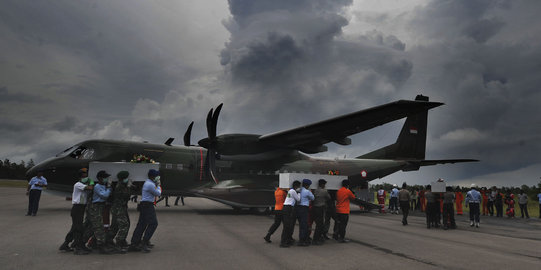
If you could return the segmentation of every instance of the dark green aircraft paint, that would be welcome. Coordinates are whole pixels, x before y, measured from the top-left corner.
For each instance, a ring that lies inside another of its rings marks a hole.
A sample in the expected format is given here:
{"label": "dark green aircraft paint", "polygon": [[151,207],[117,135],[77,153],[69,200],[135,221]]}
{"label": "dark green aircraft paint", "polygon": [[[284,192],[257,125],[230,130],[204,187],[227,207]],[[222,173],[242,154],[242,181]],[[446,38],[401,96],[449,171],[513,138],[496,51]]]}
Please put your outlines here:
{"label": "dark green aircraft paint", "polygon": [[[235,134],[216,135],[216,125],[221,106],[215,111],[211,110],[207,119],[207,129],[210,136],[198,142],[200,146],[190,146],[191,124],[184,138],[185,146],[171,146],[172,138],[164,144],[156,144],[108,140],[91,140],[82,142],[43,162],[28,171],[27,176],[33,176],[37,170],[45,170],[44,174],[49,183],[48,189],[61,192],[70,193],[77,178],[79,168],[88,167],[89,162],[96,161],[109,162],[130,161],[134,154],[142,154],[160,163],[161,179],[164,195],[178,195],[204,197],[236,207],[268,207],[274,205],[273,192],[278,185],[279,173],[301,173],[326,174],[330,171],[337,171],[351,182],[351,187],[365,186],[367,182],[386,176],[400,170],[404,171],[417,170],[422,166],[450,163],[477,161],[469,159],[435,160],[425,160],[427,113],[429,109],[442,105],[442,103],[429,102],[427,97],[417,96],[415,101],[402,100],[290,130],[265,135]],[[333,160],[310,157],[303,153],[314,153],[326,151],[325,144],[331,142],[347,145],[351,143],[349,136],[404,117],[408,117],[395,143],[354,159]]]}

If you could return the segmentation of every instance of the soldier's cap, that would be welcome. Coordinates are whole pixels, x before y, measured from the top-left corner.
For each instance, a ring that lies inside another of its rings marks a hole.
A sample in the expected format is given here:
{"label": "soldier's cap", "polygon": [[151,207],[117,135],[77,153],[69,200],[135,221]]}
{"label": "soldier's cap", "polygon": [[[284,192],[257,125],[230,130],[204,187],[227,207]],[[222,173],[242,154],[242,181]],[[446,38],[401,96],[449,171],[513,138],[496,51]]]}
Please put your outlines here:
{"label": "soldier's cap", "polygon": [[160,175],[159,171],[158,171],[154,169],[150,169],[148,172],[148,177],[155,177],[159,175]]}
{"label": "soldier's cap", "polygon": [[84,174],[87,174],[88,172],[87,168],[81,168],[78,172],[78,173],[80,176]]}
{"label": "soldier's cap", "polygon": [[342,181],[342,186],[349,186],[350,182],[349,180],[345,179]]}
{"label": "soldier's cap", "polygon": [[96,176],[98,178],[106,178],[110,176],[110,174],[109,174],[104,170],[102,170],[98,172]]}
{"label": "soldier's cap", "polygon": [[318,182],[319,185],[322,185],[327,183],[327,181],[323,179],[320,179]]}
{"label": "soldier's cap", "polygon": [[303,179],[302,184],[304,185],[308,185],[309,187],[312,183],[313,182],[309,179]]}
{"label": "soldier's cap", "polygon": [[117,178],[121,180],[124,179],[125,179],[129,176],[129,172],[127,171],[121,171],[117,173]]}
{"label": "soldier's cap", "polygon": [[471,188],[477,188],[477,185],[474,183],[472,183],[471,186]]}

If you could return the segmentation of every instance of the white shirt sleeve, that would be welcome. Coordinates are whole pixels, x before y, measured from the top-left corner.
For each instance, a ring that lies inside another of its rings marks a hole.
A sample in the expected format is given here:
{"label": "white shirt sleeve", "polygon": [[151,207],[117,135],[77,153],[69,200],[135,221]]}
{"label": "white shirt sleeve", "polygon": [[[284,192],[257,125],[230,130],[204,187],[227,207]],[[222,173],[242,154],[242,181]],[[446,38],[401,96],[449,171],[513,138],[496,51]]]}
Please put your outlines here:
{"label": "white shirt sleeve", "polygon": [[294,200],[295,198],[295,201],[300,201],[300,194],[298,193],[294,190],[290,190],[291,195]]}

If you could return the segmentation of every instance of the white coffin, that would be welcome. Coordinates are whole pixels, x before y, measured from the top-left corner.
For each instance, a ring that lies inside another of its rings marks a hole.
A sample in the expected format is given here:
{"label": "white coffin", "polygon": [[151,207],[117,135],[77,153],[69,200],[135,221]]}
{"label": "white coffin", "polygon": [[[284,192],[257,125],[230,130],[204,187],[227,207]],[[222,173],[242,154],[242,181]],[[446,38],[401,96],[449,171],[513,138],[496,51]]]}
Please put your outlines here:
{"label": "white coffin", "polygon": [[316,174],[287,173],[279,173],[279,188],[291,188],[293,181],[297,180],[302,183],[302,179],[308,179],[312,181],[312,186],[311,184],[310,189],[315,189],[318,187],[318,183],[319,179],[323,179],[327,181],[326,188],[328,190],[337,190],[341,188],[343,184],[341,184],[344,179],[348,179],[347,176],[338,175]]}
{"label": "white coffin", "polygon": [[441,193],[445,193],[446,191],[446,183],[442,181],[440,182],[436,181],[438,182],[431,182],[431,191],[434,192]]}
{"label": "white coffin", "polygon": [[111,175],[110,177],[113,181],[117,181],[117,173],[121,171],[127,171],[130,173],[128,178],[135,182],[138,181],[145,181],[148,177],[148,171],[151,169],[159,170],[160,163],[141,163],[119,162],[89,162],[89,177],[94,180],[96,180],[96,176],[99,171],[104,170]]}

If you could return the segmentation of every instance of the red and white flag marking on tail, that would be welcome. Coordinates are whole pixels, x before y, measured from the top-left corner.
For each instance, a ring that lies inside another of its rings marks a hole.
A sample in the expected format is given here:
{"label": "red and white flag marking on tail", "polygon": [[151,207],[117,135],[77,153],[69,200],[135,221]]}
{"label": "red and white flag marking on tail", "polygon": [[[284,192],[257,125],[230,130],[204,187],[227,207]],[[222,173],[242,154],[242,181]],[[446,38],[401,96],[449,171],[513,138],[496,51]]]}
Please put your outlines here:
{"label": "red and white flag marking on tail", "polygon": [[416,127],[410,127],[410,134],[418,134],[418,131]]}

